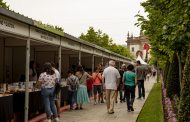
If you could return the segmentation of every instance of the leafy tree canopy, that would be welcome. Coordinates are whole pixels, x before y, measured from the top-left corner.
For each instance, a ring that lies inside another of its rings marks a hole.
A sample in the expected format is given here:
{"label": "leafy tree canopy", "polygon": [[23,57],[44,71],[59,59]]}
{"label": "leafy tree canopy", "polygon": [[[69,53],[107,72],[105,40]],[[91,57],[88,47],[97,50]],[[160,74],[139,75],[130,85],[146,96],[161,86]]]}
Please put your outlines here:
{"label": "leafy tree canopy", "polygon": [[9,6],[5,3],[7,2],[3,2],[3,0],[0,0],[0,7],[4,8],[9,9]]}
{"label": "leafy tree canopy", "polygon": [[134,58],[128,49],[120,45],[118,45],[114,43],[113,42],[112,38],[109,37],[108,34],[104,33],[100,30],[96,31],[93,27],[89,27],[89,28],[86,34],[82,33],[79,38],[83,40],[88,41],[88,42],[93,43],[97,45],[107,49],[121,55],[125,56],[129,58],[134,59]]}
{"label": "leafy tree canopy", "polygon": [[147,18],[144,17],[139,14],[137,15],[138,19],[138,21],[137,26],[141,26],[141,28],[148,37],[152,48],[153,56],[163,55],[169,57],[170,59],[175,51],[182,59],[182,61],[185,61],[184,55],[182,54],[186,54],[188,48],[187,45],[189,44],[190,38],[190,1],[188,0],[179,0],[181,1],[175,0],[148,0],[145,2],[141,3],[145,10],[148,14]]}

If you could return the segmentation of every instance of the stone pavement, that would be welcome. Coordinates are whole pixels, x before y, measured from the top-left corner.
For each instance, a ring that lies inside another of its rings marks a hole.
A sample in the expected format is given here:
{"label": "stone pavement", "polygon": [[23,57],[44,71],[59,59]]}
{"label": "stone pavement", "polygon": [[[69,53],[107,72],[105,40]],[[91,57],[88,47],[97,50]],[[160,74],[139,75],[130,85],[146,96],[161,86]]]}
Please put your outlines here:
{"label": "stone pavement", "polygon": [[[121,102],[115,103],[115,113],[113,114],[107,114],[106,104],[105,103],[99,104],[94,105],[92,99],[90,103],[83,106],[85,108],[82,110],[70,110],[64,111],[61,115],[60,122],[135,122],[146,100],[148,95],[151,90],[153,85],[155,82],[155,78],[150,78],[150,80],[145,82],[145,95],[146,95],[145,99],[140,99],[142,100],[135,99],[134,106],[134,112],[127,112],[127,107],[126,103],[119,103]],[[138,96],[137,91],[137,86],[136,89],[136,97]]]}

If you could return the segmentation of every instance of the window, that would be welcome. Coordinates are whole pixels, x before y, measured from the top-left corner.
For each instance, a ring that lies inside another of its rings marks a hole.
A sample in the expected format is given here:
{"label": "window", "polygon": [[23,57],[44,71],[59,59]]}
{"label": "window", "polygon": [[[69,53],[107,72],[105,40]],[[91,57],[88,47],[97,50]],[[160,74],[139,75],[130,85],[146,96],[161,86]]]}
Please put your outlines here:
{"label": "window", "polygon": [[132,47],[131,51],[134,52],[134,47]]}

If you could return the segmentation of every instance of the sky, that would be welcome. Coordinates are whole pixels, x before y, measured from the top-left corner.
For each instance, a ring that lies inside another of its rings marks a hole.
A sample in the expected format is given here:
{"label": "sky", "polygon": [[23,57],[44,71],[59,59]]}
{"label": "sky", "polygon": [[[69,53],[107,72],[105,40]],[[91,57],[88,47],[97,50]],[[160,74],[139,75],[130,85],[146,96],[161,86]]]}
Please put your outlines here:
{"label": "sky", "polygon": [[4,0],[10,7],[10,9],[14,11],[29,17],[30,18],[41,21],[46,24],[56,25],[64,28],[64,32],[72,35],[78,37],[83,33],[85,34],[90,26],[94,27],[96,31],[99,29],[103,32],[107,34],[112,38],[114,43],[119,44],[126,44],[127,34],[128,32],[134,36],[139,36],[140,28],[133,25],[137,22],[137,18],[135,16],[140,10],[141,15],[146,15],[143,8],[140,3],[146,0]]}

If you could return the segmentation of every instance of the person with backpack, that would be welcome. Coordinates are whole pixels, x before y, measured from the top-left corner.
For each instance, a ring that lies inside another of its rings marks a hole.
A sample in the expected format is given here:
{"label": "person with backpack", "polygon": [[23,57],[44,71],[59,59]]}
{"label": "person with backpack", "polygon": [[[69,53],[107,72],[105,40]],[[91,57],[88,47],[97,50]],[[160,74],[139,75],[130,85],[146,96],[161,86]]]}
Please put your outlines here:
{"label": "person with backpack", "polygon": [[79,81],[78,76],[77,78],[74,74],[73,76],[73,71],[70,70],[66,73],[68,73],[67,83],[69,94],[69,98],[70,110],[71,110],[75,109],[73,107],[74,103],[78,102],[77,101],[77,92],[79,85]]}

